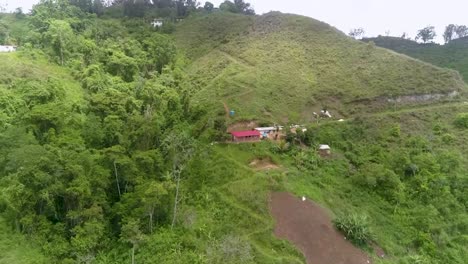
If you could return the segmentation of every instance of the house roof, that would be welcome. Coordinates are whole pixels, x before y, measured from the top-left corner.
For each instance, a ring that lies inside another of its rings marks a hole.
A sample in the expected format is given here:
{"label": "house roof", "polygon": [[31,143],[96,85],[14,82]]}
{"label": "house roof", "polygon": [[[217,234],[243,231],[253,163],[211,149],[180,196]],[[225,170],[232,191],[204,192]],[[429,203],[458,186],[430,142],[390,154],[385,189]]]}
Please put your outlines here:
{"label": "house roof", "polygon": [[269,131],[276,130],[276,127],[257,127],[259,128],[255,128],[255,130],[260,131]]}
{"label": "house roof", "polygon": [[235,131],[229,132],[235,137],[240,137],[257,136],[261,136],[260,132],[256,130],[249,130],[247,131]]}
{"label": "house roof", "polygon": [[329,145],[325,145],[323,144],[319,146],[319,149],[322,150],[330,150],[331,149]]}

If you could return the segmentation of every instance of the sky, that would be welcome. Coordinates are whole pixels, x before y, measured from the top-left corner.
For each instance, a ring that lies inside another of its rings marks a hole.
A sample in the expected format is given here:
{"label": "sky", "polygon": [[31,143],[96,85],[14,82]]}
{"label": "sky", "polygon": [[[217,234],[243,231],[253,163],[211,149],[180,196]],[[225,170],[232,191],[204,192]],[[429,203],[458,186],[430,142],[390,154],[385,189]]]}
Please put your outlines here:
{"label": "sky", "polygon": [[[442,43],[442,35],[446,25],[451,24],[459,24],[468,25],[468,0],[433,0],[247,0],[245,1],[251,3],[258,14],[274,11],[304,15],[323,21],[347,33],[352,29],[362,27],[366,32],[367,37],[390,34],[392,36],[400,36],[405,32],[410,36],[414,38],[418,30],[429,25],[435,26],[438,34],[437,41]],[[0,0],[0,4],[8,3],[8,9],[12,10],[20,5],[25,11],[30,9],[39,0]],[[209,0],[217,6],[225,0]],[[199,0],[203,4],[205,0]]]}

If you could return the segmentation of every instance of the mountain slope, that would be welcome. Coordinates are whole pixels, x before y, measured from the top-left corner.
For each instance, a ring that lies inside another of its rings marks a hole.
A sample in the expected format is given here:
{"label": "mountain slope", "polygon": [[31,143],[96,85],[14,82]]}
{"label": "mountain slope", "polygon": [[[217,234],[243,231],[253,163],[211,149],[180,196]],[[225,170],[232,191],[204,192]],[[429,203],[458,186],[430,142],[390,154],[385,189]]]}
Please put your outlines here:
{"label": "mountain slope", "polygon": [[465,89],[462,79],[455,71],[439,68],[374,46],[353,40],[329,25],[306,17],[273,12],[257,17],[220,13],[190,18],[179,25],[175,34],[178,45],[194,60],[189,71],[198,84],[196,99],[205,103],[215,102],[217,108],[222,107],[221,101],[225,101],[231,109],[235,109],[242,118],[262,117],[267,118],[271,116],[291,121],[307,119],[312,111],[323,106],[344,110],[343,104],[359,101],[399,95],[446,93]]}
{"label": "mountain slope", "polygon": [[380,36],[376,38],[367,38],[362,40],[366,43],[372,41],[378,46],[396,51],[396,52],[404,54],[441,67],[444,67],[456,70],[460,72],[466,82],[468,82],[468,38],[456,39],[445,45],[433,44],[421,44],[411,40],[402,39],[397,37],[388,37]]}

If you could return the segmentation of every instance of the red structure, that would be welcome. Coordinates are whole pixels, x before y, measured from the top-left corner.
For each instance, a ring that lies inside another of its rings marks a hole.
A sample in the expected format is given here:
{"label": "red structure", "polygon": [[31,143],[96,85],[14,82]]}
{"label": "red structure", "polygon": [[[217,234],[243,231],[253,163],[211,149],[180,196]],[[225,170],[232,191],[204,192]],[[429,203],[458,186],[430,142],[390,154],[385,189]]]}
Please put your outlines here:
{"label": "red structure", "polygon": [[232,134],[232,138],[233,142],[246,142],[259,141],[261,137],[261,133],[259,131],[253,130],[250,130],[246,131],[237,131],[229,132]]}

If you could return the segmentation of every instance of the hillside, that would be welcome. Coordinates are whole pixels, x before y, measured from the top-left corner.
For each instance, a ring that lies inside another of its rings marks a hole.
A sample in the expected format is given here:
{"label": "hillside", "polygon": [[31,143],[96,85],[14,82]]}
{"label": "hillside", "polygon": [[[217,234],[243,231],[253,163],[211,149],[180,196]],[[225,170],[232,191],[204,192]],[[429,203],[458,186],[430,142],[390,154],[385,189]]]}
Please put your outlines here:
{"label": "hillside", "polygon": [[[185,20],[168,22],[167,28],[152,28],[147,18],[125,12],[125,8],[147,7],[162,14],[163,8],[141,1],[114,6],[100,16],[62,1],[44,1],[34,7],[32,14],[23,16],[0,16],[14,42],[21,43],[17,52],[0,54],[0,263],[103,264],[152,263],[177,264],[304,264],[345,262],[349,264],[465,264],[468,257],[468,190],[467,186],[468,156],[468,104],[463,97],[443,98],[449,92],[462,91],[466,88],[456,71],[438,68],[390,51],[353,40],[328,25],[305,17],[275,13],[257,16],[190,9]],[[242,118],[279,122],[286,127],[293,121],[303,121],[305,130],[284,130],[278,139],[236,144],[229,140],[228,127]],[[343,116],[345,120],[323,119],[307,122],[311,112],[326,107]],[[431,95],[443,100],[421,104],[415,102]],[[331,148],[329,155],[318,151],[320,144],[328,144]],[[228,117],[223,106],[236,110],[235,119]],[[164,1],[172,6],[170,12],[177,11],[176,1]]]}
{"label": "hillside", "polygon": [[210,104],[215,108],[222,109],[222,101],[238,112],[240,118],[261,118],[296,122],[310,119],[312,110],[316,111],[323,107],[327,107],[341,111],[345,114],[362,102],[367,106],[373,103],[379,104],[387,98],[404,95],[440,93],[445,94],[450,92],[466,90],[460,76],[454,71],[443,69],[367,44],[352,39],[327,24],[305,17],[275,12],[253,17],[226,13],[219,13],[197,16],[187,19],[178,26],[175,35],[178,46],[184,50],[193,61],[190,65],[189,72],[196,82],[196,91],[195,100]]}
{"label": "hillside", "polygon": [[402,39],[397,37],[390,37],[380,36],[376,38],[366,38],[362,40],[365,42],[374,42],[377,46],[393,50],[399,53],[405,54],[411,57],[442,67],[458,70],[466,82],[468,82],[468,37],[454,40],[445,45],[433,44],[421,44],[411,40]]}

